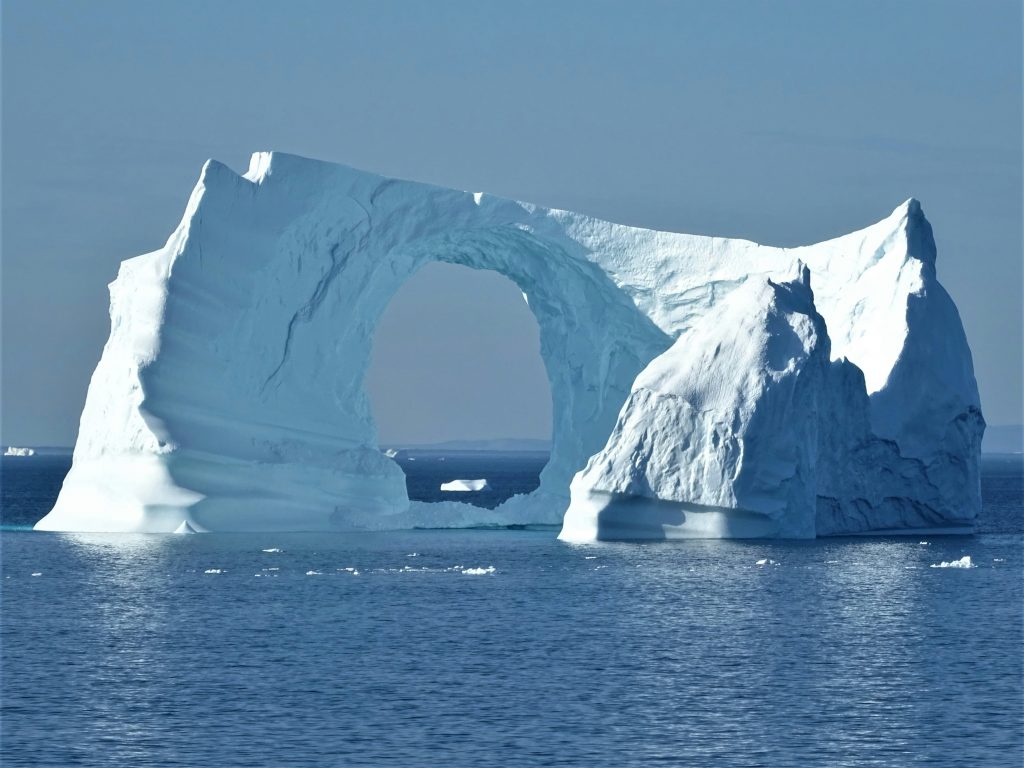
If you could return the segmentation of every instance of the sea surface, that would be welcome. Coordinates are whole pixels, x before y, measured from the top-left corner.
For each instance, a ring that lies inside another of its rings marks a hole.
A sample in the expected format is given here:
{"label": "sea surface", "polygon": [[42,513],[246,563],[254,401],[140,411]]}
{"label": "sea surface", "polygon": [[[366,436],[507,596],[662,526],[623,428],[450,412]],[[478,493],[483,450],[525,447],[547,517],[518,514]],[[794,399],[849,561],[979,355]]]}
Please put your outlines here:
{"label": "sea surface", "polygon": [[[984,514],[976,536],[829,539],[807,542],[710,541],[572,546],[557,542],[555,529],[420,531],[361,534],[214,534],[191,536],[46,534],[27,530],[52,504],[70,459],[40,457],[3,459],[0,543],[0,765],[9,766],[508,766],[1021,766],[1024,755],[1024,690],[1022,686],[1023,463],[1020,456],[987,457],[983,475]],[[486,506],[536,486],[543,455],[406,453],[399,456],[413,499],[469,498],[473,494],[442,495],[436,489],[445,479],[487,477],[494,489],[475,501]],[[974,568],[936,567],[968,556]]]}

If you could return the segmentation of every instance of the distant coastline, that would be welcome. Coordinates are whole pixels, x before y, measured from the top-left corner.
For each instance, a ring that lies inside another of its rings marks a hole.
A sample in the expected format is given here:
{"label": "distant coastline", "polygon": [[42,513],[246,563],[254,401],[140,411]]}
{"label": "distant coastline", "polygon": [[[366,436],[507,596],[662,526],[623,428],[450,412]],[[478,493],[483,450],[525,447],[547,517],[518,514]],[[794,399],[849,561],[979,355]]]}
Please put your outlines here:
{"label": "distant coastline", "polygon": [[434,443],[421,444],[399,443],[388,443],[380,445],[382,449],[437,451],[484,451],[549,453],[551,448],[551,440],[541,439],[519,438],[495,438],[478,440],[451,440]]}

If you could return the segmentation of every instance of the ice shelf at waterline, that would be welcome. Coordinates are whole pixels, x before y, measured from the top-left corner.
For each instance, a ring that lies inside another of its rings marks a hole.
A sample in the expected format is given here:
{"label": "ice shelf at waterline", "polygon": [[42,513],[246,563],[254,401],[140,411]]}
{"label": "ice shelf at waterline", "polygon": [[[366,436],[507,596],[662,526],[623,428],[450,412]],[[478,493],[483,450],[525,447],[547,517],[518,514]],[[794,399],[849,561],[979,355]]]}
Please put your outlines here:
{"label": "ice shelf at waterline", "polygon": [[[490,196],[391,179],[337,165],[276,153],[256,153],[244,177],[212,160],[205,165],[180,224],[162,249],[125,261],[110,288],[111,333],[89,387],[73,463],[54,508],[36,528],[77,531],[348,530],[562,522],[566,540],[708,536],[799,537],[878,530],[970,527],[980,508],[978,456],[984,427],[968,344],[955,306],[936,278],[934,237],[917,201],[909,200],[872,227],[816,245],[783,250],[740,240],[651,231]],[[380,451],[364,383],[376,323],[395,292],[417,269],[434,260],[496,271],[518,284],[538,322],[554,407],[551,457],[537,490],[489,510],[454,502],[410,503],[400,466]]]}

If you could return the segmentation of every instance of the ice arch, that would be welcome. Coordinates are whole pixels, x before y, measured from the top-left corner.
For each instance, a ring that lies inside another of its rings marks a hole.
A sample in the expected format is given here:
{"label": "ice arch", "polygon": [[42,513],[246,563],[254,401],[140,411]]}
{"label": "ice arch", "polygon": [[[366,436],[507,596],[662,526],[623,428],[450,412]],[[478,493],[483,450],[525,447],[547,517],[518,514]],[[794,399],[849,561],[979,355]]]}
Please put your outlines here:
{"label": "ice arch", "polygon": [[[616,530],[650,519],[629,535],[729,535],[736,517],[774,520],[764,535],[796,535],[971,522],[980,505],[977,460],[983,426],[970,355],[955,306],[935,278],[935,245],[918,203],[910,200],[873,227],[817,245],[783,250],[744,241],[648,231],[484,195],[397,180],[279,153],[257,153],[244,177],[213,161],[206,164],[180,224],[162,249],[124,262],[111,288],[111,334],[89,387],[72,468],[54,508],[37,528],[81,531],[310,530],[561,521],[574,475],[572,535],[601,538],[602,505],[625,503]],[[499,272],[520,286],[538,323],[553,403],[553,453],[536,492],[507,502],[486,520],[469,506],[409,505],[400,469],[380,454],[363,380],[376,320],[402,282],[431,260]],[[722,525],[686,527],[709,511],[724,520]],[[634,515],[633,500],[647,498],[657,509]],[[712,344],[703,357],[688,349],[695,338]],[[664,525],[661,502],[684,524]],[[800,326],[799,344],[776,344]],[[740,369],[720,357],[722,348],[748,368]],[[767,423],[786,439],[757,433]]]}
{"label": "ice arch", "polygon": [[383,178],[291,156],[258,154],[244,178],[212,160],[205,166],[182,223],[162,250],[125,262],[111,289],[112,335],[90,387],[74,464],[57,504],[42,526],[79,529],[173,531],[185,521],[199,530],[306,529],[457,524],[480,512],[431,504],[429,519],[410,511],[402,472],[377,450],[375,428],[364,383],[376,320],[403,282],[426,262],[441,261],[498,272],[519,285],[537,321],[553,400],[552,455],[533,498],[513,500],[516,521],[558,523],[564,510],[571,477],[604,442],[636,374],[671,341],[576,243],[554,227],[535,227],[546,215],[520,203]]}

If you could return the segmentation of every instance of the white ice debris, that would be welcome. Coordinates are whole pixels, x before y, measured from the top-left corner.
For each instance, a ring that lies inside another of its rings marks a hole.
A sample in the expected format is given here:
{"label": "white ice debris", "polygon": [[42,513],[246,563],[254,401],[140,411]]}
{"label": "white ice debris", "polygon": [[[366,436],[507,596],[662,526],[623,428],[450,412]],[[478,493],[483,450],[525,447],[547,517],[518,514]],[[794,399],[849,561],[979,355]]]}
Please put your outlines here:
{"label": "white ice debris", "polygon": [[264,553],[280,553],[282,549],[276,548],[267,548],[260,550]]}
{"label": "white ice debris", "polygon": [[322,575],[322,572],[314,570],[308,570],[305,575],[308,576],[315,576]]}
{"label": "white ice debris", "polygon": [[3,456],[8,457],[30,457],[35,455],[35,451],[33,448],[9,446],[5,450]]}
{"label": "white ice debris", "polygon": [[213,568],[204,570],[204,574],[220,574],[224,571],[222,569]]}
{"label": "white ice debris", "polygon": [[[918,203],[910,199],[880,223],[834,240],[799,248],[773,248],[743,240],[659,232],[611,223],[580,214],[394,179],[284,154],[257,152],[243,177],[214,161],[206,162],[180,224],[162,249],[123,262],[110,290],[111,333],[89,387],[71,470],[53,509],[36,527],[47,530],[173,532],[185,518],[201,531],[355,530],[447,525],[559,523],[564,539],[711,537],[802,537],[863,531],[971,526],[980,507],[978,461],[983,423],[970,354],[956,307],[936,278],[934,239]],[[380,451],[364,382],[377,319],[404,281],[431,260],[500,272],[518,284],[539,324],[555,414],[550,458],[538,489],[489,511],[409,503],[403,470]]]}
{"label": "white ice debris", "polygon": [[487,479],[458,479],[442,483],[439,489],[444,492],[476,492],[489,489],[489,485]]}
{"label": "white ice debris", "polygon": [[496,570],[494,566],[490,566],[488,567],[474,567],[462,569],[461,572],[464,575],[482,575],[493,574]]}
{"label": "white ice debris", "polygon": [[384,455],[389,458],[394,458],[398,456],[399,452],[397,449],[387,449],[383,451]]}
{"label": "white ice debris", "polygon": [[771,565],[778,565],[779,563],[773,559],[767,558],[763,558],[756,561],[756,565],[760,566]]}
{"label": "white ice debris", "polygon": [[43,573],[41,572],[35,572],[31,573],[32,578],[33,577],[39,577],[43,575]]}
{"label": "white ice debris", "polygon": [[972,562],[971,557],[967,555],[958,560],[950,561],[943,561],[937,564],[930,565],[931,568],[972,568],[976,567]]}

